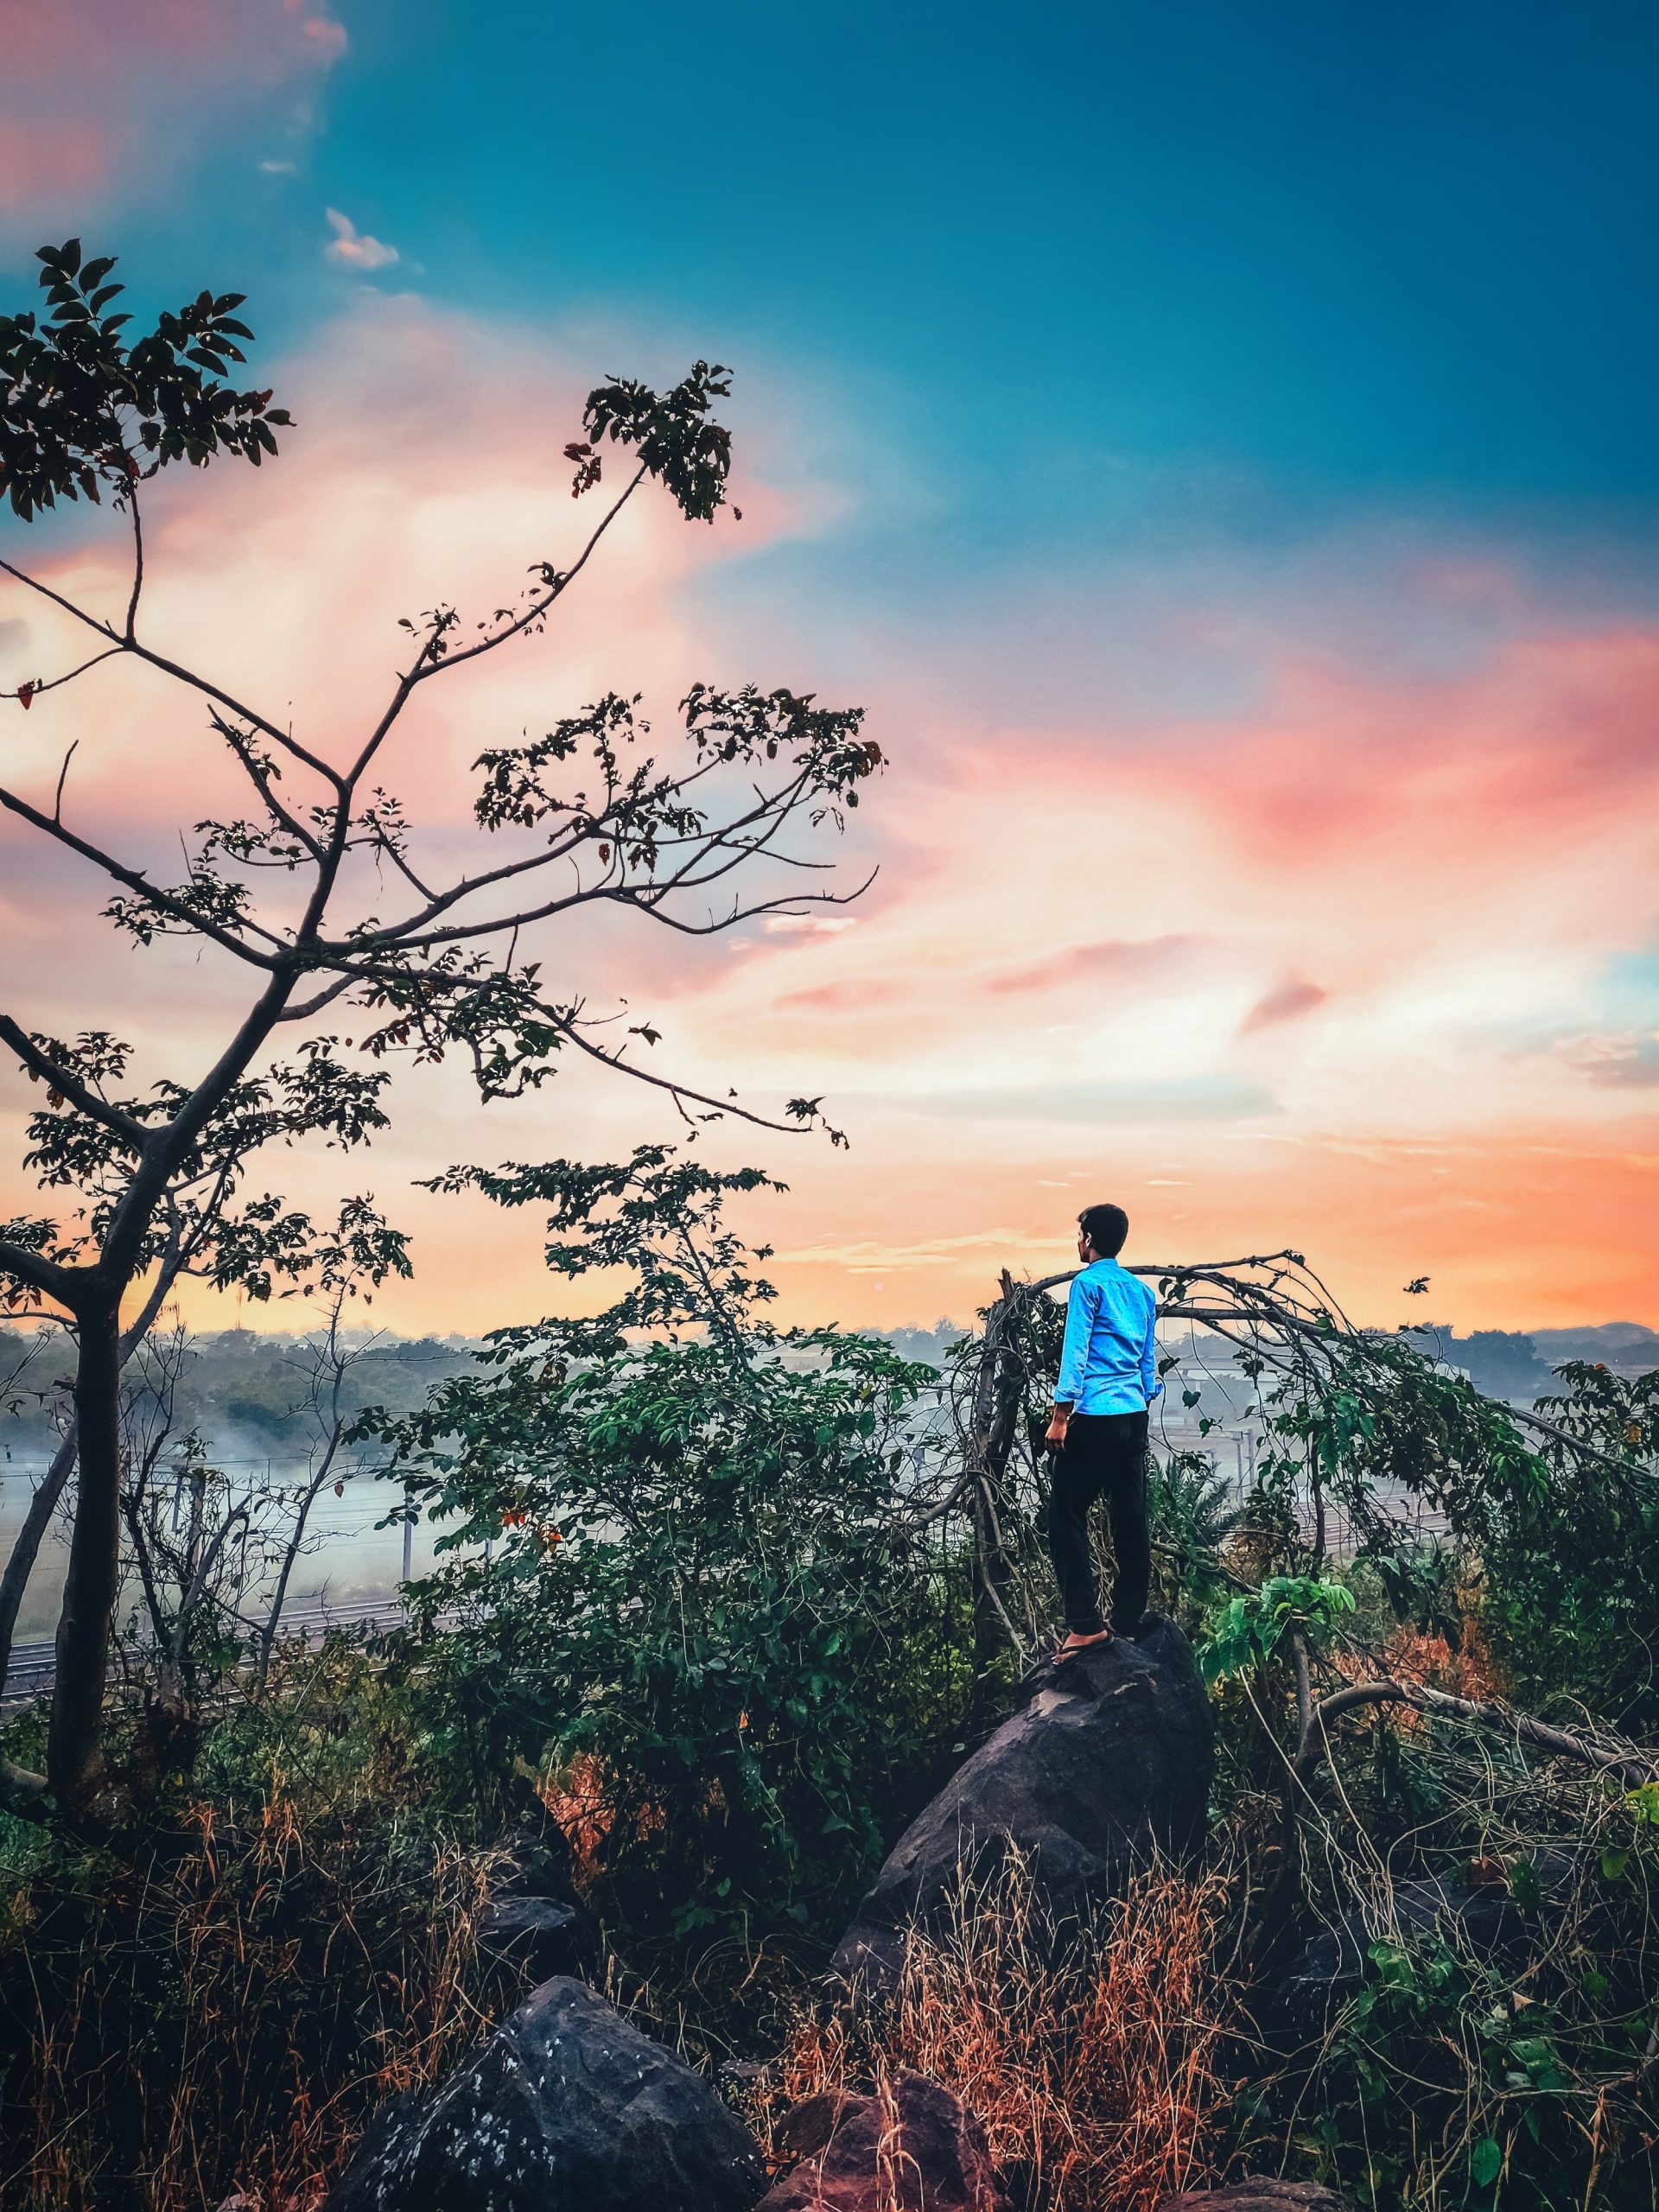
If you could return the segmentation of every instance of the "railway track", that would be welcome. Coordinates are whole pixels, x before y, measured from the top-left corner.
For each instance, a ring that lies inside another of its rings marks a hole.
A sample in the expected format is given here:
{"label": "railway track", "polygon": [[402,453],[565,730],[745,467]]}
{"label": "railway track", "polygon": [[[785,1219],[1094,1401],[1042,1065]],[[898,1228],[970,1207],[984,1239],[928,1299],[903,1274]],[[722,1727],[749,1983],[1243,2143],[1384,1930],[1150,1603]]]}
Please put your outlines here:
{"label": "railway track", "polygon": [[[374,1596],[336,1600],[314,1599],[285,1607],[280,1625],[284,1635],[320,1636],[330,1628],[395,1627],[404,1624],[404,1608],[395,1592]],[[54,1670],[54,1638],[21,1639],[13,1645],[1,1707],[9,1707],[26,1703],[51,1688]]]}

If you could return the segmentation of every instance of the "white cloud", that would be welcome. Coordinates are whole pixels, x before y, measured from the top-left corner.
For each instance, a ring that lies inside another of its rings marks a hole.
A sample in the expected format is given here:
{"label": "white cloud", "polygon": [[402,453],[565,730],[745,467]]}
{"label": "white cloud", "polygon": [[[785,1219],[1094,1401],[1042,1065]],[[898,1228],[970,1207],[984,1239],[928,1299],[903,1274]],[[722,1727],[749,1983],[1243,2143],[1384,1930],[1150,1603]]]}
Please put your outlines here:
{"label": "white cloud", "polygon": [[336,209],[325,210],[328,224],[334,232],[334,238],[326,249],[327,257],[364,270],[377,270],[397,263],[400,257],[397,249],[367,234],[359,233],[349,218]]}
{"label": "white cloud", "polygon": [[296,173],[297,165],[293,160],[281,160],[267,159],[259,163],[261,173],[271,175],[292,175]]}

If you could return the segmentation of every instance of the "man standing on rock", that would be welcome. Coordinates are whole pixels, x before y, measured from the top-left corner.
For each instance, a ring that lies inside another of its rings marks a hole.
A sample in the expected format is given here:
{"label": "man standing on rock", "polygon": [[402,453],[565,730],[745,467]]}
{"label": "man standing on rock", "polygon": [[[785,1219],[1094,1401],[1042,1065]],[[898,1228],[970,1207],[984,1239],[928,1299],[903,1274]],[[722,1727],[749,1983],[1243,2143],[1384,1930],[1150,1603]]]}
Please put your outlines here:
{"label": "man standing on rock", "polygon": [[[1155,1294],[1117,1262],[1129,1228],[1127,1214],[1115,1204],[1090,1206],[1078,1217],[1078,1254],[1084,1266],[1071,1284],[1061,1365],[1047,1434],[1052,1476],[1047,1523],[1048,1542],[1063,1603],[1067,1635],[1054,1655],[1057,1663],[1116,1634],[1133,1637],[1140,1629],[1149,1588],[1151,1559],[1146,1488],[1149,1402],[1162,1391],[1156,1372]],[[1109,1626],[1102,1615],[1098,1581],[1090,1541],[1090,1513],[1103,1492],[1106,1499],[1116,1563]]]}

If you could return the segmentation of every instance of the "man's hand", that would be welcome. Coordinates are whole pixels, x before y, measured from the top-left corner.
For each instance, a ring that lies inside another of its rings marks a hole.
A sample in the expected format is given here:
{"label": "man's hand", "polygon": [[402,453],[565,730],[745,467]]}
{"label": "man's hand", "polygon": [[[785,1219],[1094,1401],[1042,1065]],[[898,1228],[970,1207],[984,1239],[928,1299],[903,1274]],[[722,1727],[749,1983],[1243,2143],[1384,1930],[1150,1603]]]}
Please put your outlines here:
{"label": "man's hand", "polygon": [[1064,1447],[1066,1440],[1069,1416],[1057,1413],[1052,1416],[1046,1433],[1046,1441],[1051,1449],[1058,1450]]}

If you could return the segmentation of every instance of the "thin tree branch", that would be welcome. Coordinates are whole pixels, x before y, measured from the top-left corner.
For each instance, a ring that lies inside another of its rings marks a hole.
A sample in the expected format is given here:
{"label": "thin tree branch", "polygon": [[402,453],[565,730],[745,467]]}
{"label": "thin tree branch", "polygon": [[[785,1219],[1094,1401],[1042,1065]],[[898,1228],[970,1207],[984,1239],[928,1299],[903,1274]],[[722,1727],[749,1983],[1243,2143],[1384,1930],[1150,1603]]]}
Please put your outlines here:
{"label": "thin tree branch", "polygon": [[273,818],[286,830],[303,844],[315,860],[321,860],[324,848],[314,834],[277,797],[271,779],[244,740],[244,734],[221,716],[213,716],[212,724],[240,763]]}
{"label": "thin tree branch", "polygon": [[180,1604],[168,1647],[168,1655],[175,1667],[181,1661],[190,1617],[199,1602],[222,1548],[238,1522],[245,1522],[250,1519],[248,1506],[244,1503],[237,1504],[223,1521],[210,1541],[193,1579]]}
{"label": "thin tree branch", "polygon": [[[245,943],[240,938],[150,882],[142,872],[130,868],[5,787],[0,787],[0,804],[94,865],[164,912],[251,964],[270,969],[275,963],[272,957]],[[274,948],[282,949],[282,939],[251,921],[245,925],[266,939]]]}
{"label": "thin tree branch", "polygon": [[60,1065],[41,1049],[12,1017],[0,1014],[0,1039],[35,1077],[45,1082],[86,1116],[111,1131],[135,1149],[142,1149],[148,1134],[144,1126],[89,1088],[73,1071]]}
{"label": "thin tree branch", "polygon": [[1328,1694],[1313,1706],[1289,1770],[1293,1782],[1306,1793],[1321,1760],[1329,1756],[1328,1723],[1345,1712],[1367,1705],[1397,1703],[1499,1731],[1554,1756],[1566,1757],[1592,1769],[1615,1775],[1631,1788],[1651,1780],[1659,1773],[1659,1756],[1596,1745],[1582,1738],[1491,1701],[1465,1699],[1423,1685],[1382,1678],[1351,1685]]}
{"label": "thin tree branch", "polygon": [[48,692],[69,683],[97,664],[124,652],[125,648],[118,644],[108,647],[62,675],[51,679],[32,683],[19,690],[0,692],[0,698],[19,699],[26,689],[30,703]]}
{"label": "thin tree branch", "polygon": [[0,558],[0,571],[54,603],[76,620],[111,641],[112,651],[128,654],[214,701],[263,733],[344,795],[344,781],[330,765],[311,753],[280,727],[239,702],[233,695],[133,639],[124,638],[110,624],[97,619],[73,601],[10,562]]}
{"label": "thin tree branch", "polygon": [[385,973],[377,977],[372,972],[351,969],[341,973],[328,985],[308,1000],[289,1007],[276,1018],[282,1023],[305,1021],[338,1000],[347,991],[362,982],[374,980],[390,980]]}
{"label": "thin tree branch", "polygon": [[134,545],[134,568],[132,586],[127,610],[124,632],[125,643],[130,647],[136,645],[136,621],[144,580],[144,553],[142,523],[137,482],[133,483],[130,495],[130,508],[132,522]]}
{"label": "thin tree branch", "polygon": [[551,585],[507,626],[473,645],[440,658],[437,651],[443,635],[443,627],[435,624],[412,667],[399,677],[392,698],[343,779],[342,791],[353,792],[418,685],[433,677],[464,664],[495,649],[543,619],[585,566],[603,536],[648,473],[642,465],[595,530],[571,569],[556,573]]}
{"label": "thin tree branch", "polygon": [[[460,880],[441,893],[425,893],[429,903],[416,913],[346,944],[324,943],[323,952],[373,950],[386,947],[417,949],[545,918],[579,903],[601,898],[639,906],[644,911],[675,890],[713,880],[739,862],[744,853],[760,850],[799,810],[806,791],[806,778],[801,774],[721,827],[681,841],[693,848],[683,865],[665,878],[632,882],[602,882],[499,920],[482,921],[444,932],[427,926],[445,912],[483,890],[540,871],[588,843],[610,842],[620,848],[626,840],[626,827],[614,822],[615,795],[579,829],[564,830],[543,849]],[[728,845],[746,826],[774,817],[765,838],[753,841],[734,860],[702,880],[692,874],[700,857]],[[671,783],[663,795],[678,799],[706,768]]]}
{"label": "thin tree branch", "polygon": [[612,1070],[668,1093],[677,1101],[685,1099],[712,1109],[720,1115],[730,1114],[754,1126],[785,1134],[802,1134],[807,1124],[798,1122],[779,1122],[728,1099],[718,1100],[671,1078],[658,1077],[616,1054],[611,1054],[582,1037],[574,1023],[566,1020],[556,1024],[578,1049]]}
{"label": "thin tree branch", "polygon": [[1627,1478],[1631,1471],[1629,1465],[1535,1414],[1506,1404],[1506,1409],[1513,1419],[1542,1433],[1572,1451],[1590,1459]]}
{"label": "thin tree branch", "polygon": [[422,683],[487,653],[528,628],[544,615],[583,569],[604,535],[650,472],[642,465],[594,531],[583,550],[569,571],[555,572],[555,580],[544,594],[507,627],[474,645],[463,649],[424,669],[415,680]]}
{"label": "thin tree branch", "polygon": [[62,763],[54,795],[54,821],[60,824],[61,820],[61,804],[68,772],[73,755],[79,746],[79,739],[75,739],[68,747]]}

